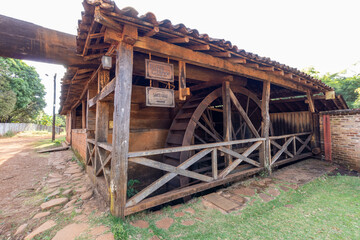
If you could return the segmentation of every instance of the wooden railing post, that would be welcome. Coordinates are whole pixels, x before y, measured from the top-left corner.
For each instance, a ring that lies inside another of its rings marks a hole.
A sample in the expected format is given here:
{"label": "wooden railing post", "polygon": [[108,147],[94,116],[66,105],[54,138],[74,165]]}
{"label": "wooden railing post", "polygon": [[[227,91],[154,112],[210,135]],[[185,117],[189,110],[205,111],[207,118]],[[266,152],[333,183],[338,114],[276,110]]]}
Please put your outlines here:
{"label": "wooden railing post", "polygon": [[[223,112],[223,124],[224,124],[223,129],[224,135],[223,133],[223,138],[224,142],[231,141],[231,131],[232,127],[231,116],[231,110],[230,89],[230,82],[228,81],[224,81],[222,87],[222,92]],[[225,166],[229,166],[232,162],[232,158],[229,154],[225,154]],[[228,146],[229,149],[231,149],[231,146]]]}
{"label": "wooden railing post", "polygon": [[263,84],[263,88],[261,106],[262,121],[261,123],[262,129],[261,136],[265,138],[265,140],[261,147],[260,152],[260,162],[262,166],[266,168],[270,175],[271,174],[270,155],[270,141],[269,137],[270,123],[269,107],[270,97],[270,82],[268,81],[264,81]]}
{"label": "wooden railing post", "polygon": [[129,140],[130,116],[131,97],[132,87],[133,63],[133,44],[137,38],[137,28],[127,25],[125,25],[123,29],[122,40],[118,43],[116,57],[115,85],[114,98],[113,129],[113,143],[110,183],[110,210],[113,215],[124,218],[125,216],[125,208],[127,197],[127,180]]}
{"label": "wooden railing post", "polygon": [[211,154],[212,158],[212,170],[213,178],[216,180],[218,176],[218,169],[217,154],[217,148],[214,148]]}

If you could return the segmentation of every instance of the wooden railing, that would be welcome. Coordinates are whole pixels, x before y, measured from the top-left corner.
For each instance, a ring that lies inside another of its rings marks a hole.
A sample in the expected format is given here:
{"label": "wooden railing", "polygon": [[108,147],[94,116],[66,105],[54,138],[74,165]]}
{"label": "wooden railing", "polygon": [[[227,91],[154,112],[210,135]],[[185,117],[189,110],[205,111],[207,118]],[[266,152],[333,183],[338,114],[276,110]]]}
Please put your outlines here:
{"label": "wooden railing", "polygon": [[[312,155],[311,148],[309,144],[312,137],[312,132],[307,132],[303,133],[291,134],[279,136],[274,136],[270,137],[270,144],[276,148],[272,148],[278,151],[274,151],[274,155],[270,157],[270,165],[273,166],[279,165],[279,162],[283,163],[283,161],[289,162],[301,159]],[[280,141],[285,142],[281,145],[276,141]],[[309,152],[304,153],[305,148]],[[304,141],[301,137],[305,137]]]}
{"label": "wooden railing", "polygon": [[[247,157],[262,144],[265,138],[253,138],[255,139],[250,139],[215,143],[178,147],[137,152],[132,152],[128,154],[129,162],[131,162],[169,172],[144,189],[127,201],[126,207],[134,206],[178,175],[188,177],[199,180],[203,182],[210,182],[224,178],[241,163],[245,162],[259,168],[261,163]],[[201,150],[182,163],[177,167],[153,160],[145,157],[162,154],[188,151],[193,151],[196,150]],[[211,153],[212,176],[209,176],[188,170],[187,169],[194,164],[210,153]],[[218,172],[218,163],[217,158],[218,156],[217,151],[230,155],[236,159],[233,162],[219,173]],[[238,144],[242,144],[245,143],[254,143],[249,147],[241,154],[225,147]]]}
{"label": "wooden railing", "polygon": [[[157,169],[166,172],[163,176],[156,180],[126,201],[126,215],[130,214],[192,194],[255,174],[265,169],[258,160],[254,160],[252,156],[259,156],[253,152],[266,142],[266,138],[254,138],[248,139],[178,147],[132,152],[128,152],[128,161],[137,164]],[[312,136],[312,132],[301,133],[270,137],[270,146],[272,146],[273,154],[270,153],[270,168],[293,161],[295,161],[312,155],[309,144]],[[110,164],[112,147],[109,143],[97,142],[92,139],[87,139],[87,148],[88,154],[87,163],[94,165],[94,171],[97,176],[103,173],[109,188],[110,182],[110,171],[104,167]],[[161,194],[149,197],[171,180],[177,176],[182,176],[191,178],[200,182],[193,185]],[[151,159],[148,157],[170,153],[188,152],[188,151],[197,152],[177,166],[173,166],[162,162]],[[209,157],[207,156],[211,154],[211,161],[210,172],[204,174],[188,169],[194,164]],[[230,155],[233,159],[230,165],[224,168],[219,168],[218,157],[225,155]],[[247,143],[251,145],[242,149],[241,154],[235,149],[235,145]],[[247,170],[232,172],[242,163],[246,163],[248,167]]]}

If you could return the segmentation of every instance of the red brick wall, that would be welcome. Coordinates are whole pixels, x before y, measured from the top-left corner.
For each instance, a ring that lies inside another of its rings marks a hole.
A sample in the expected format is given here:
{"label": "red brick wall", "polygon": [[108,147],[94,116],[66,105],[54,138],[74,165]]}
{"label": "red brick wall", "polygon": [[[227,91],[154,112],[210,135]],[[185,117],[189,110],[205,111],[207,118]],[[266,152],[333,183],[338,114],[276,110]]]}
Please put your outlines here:
{"label": "red brick wall", "polygon": [[360,171],[360,109],[356,110],[346,110],[325,112],[321,113],[320,118],[320,125],[321,147],[324,151],[324,138],[323,115],[330,115],[331,148],[332,154],[332,161],[344,166]]}
{"label": "red brick wall", "polygon": [[72,136],[71,134],[72,140],[72,148],[78,152],[83,159],[84,161],[86,158],[86,129],[72,129]]}

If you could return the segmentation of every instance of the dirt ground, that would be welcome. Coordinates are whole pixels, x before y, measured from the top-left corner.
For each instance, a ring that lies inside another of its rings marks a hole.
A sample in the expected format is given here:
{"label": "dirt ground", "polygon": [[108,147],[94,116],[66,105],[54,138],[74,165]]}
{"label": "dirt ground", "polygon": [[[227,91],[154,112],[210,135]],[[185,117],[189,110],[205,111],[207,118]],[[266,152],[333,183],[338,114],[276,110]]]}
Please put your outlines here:
{"label": "dirt ground", "polygon": [[1,181],[0,188],[0,218],[1,222],[0,229],[0,236],[8,229],[18,225],[18,222],[22,221],[24,216],[35,211],[34,207],[30,204],[24,204],[27,199],[27,193],[36,190],[40,185],[40,181],[50,172],[50,165],[48,165],[48,155],[41,155],[36,153],[34,149],[34,143],[42,139],[49,138],[49,136],[34,136],[30,137],[22,137],[4,138],[0,139],[0,177]]}

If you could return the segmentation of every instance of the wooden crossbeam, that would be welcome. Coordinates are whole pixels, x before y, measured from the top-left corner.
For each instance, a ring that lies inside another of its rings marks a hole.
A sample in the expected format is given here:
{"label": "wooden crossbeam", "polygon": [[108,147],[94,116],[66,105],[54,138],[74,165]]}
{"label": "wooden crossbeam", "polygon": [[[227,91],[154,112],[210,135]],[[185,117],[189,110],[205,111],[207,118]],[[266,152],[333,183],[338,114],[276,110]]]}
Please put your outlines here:
{"label": "wooden crossbeam", "polygon": [[279,151],[275,154],[271,160],[271,165],[275,163],[279,158],[281,155],[287,148],[293,140],[293,138],[289,138],[284,144]]}
{"label": "wooden crossbeam", "polygon": [[[275,140],[269,142],[280,150],[282,149],[282,146],[275,142]],[[295,156],[287,150],[286,148],[284,152],[288,155],[288,156],[293,157]]]}
{"label": "wooden crossbeam", "polygon": [[[248,158],[246,157],[248,156],[262,144],[262,141],[257,141],[259,142],[256,142],[242,154],[238,154],[237,152],[236,156],[232,155],[235,157],[238,156],[242,156],[242,158],[237,158],[231,165],[226,168],[220,173],[218,177],[220,178],[224,178],[225,177],[238,166],[241,162],[245,161],[249,163],[248,161],[249,160],[251,160],[250,163],[251,164],[257,163],[256,164],[255,166],[259,167],[261,165],[256,162]],[[222,151],[222,149],[224,149],[228,150],[230,149],[225,148],[221,148],[218,150]],[[234,151],[230,150],[231,151],[233,152]],[[236,153],[235,151],[234,153]]]}
{"label": "wooden crossbeam", "polygon": [[206,51],[210,50],[210,46],[205,44],[199,44],[195,45],[187,46],[187,48],[188,48],[195,51]]}
{"label": "wooden crossbeam", "polygon": [[[138,203],[155,191],[172,179],[178,174],[175,173],[167,173],[144,189],[127,201],[129,202],[126,203],[126,207],[129,207],[134,205]],[[185,161],[177,167],[175,168],[182,169],[186,169],[212,151],[214,149],[204,149],[191,157]]]}
{"label": "wooden crossbeam", "polygon": [[233,57],[235,58],[226,59],[229,61],[236,64],[246,64],[247,62],[248,61],[244,58],[237,58]]}
{"label": "wooden crossbeam", "polygon": [[189,43],[189,37],[183,37],[179,38],[173,38],[166,40],[170,43]]}
{"label": "wooden crossbeam", "polygon": [[227,58],[231,58],[231,52],[227,51],[225,52],[210,52],[208,53],[215,57]]}
{"label": "wooden crossbeam", "polygon": [[[240,154],[234,151],[224,147],[219,147],[218,150],[219,150],[230,155],[231,155],[236,158],[241,159],[246,162],[257,167],[260,167],[260,164],[257,162],[251,159],[244,156],[242,155],[244,154]],[[261,145],[261,141],[258,142],[253,144],[252,146],[257,146]],[[251,148],[251,152],[249,154],[256,149]]]}
{"label": "wooden crossbeam", "polygon": [[251,131],[255,136],[255,137],[260,138],[260,136],[256,129],[247,115],[245,111],[242,107],[238,100],[230,88],[230,97],[235,106],[240,113],[243,118],[247,124]]}
{"label": "wooden crossbeam", "polygon": [[102,100],[108,96],[108,95],[114,91],[115,87],[115,79],[114,79],[108,83],[101,91],[101,92],[91,99],[88,102],[89,107],[90,107],[94,106],[97,102]]}
{"label": "wooden crossbeam", "polygon": [[154,28],[144,34],[144,36],[149,37],[151,37],[157,34],[158,32],[159,34],[160,29],[159,31],[159,27],[154,27]]}
{"label": "wooden crossbeam", "polygon": [[172,173],[176,173],[176,175],[180,175],[191,178],[206,182],[210,182],[214,179],[213,178],[208,176],[196,173],[188,170],[182,169],[160,162],[147,158],[130,158],[129,161],[135,163],[153,168]]}
{"label": "wooden crossbeam", "polygon": [[305,141],[304,143],[300,138],[296,137],[297,140],[303,144],[298,150],[296,153],[296,155],[297,155],[301,154],[304,149],[306,148],[310,150],[312,149],[307,145],[310,142],[312,135],[309,135]]}

